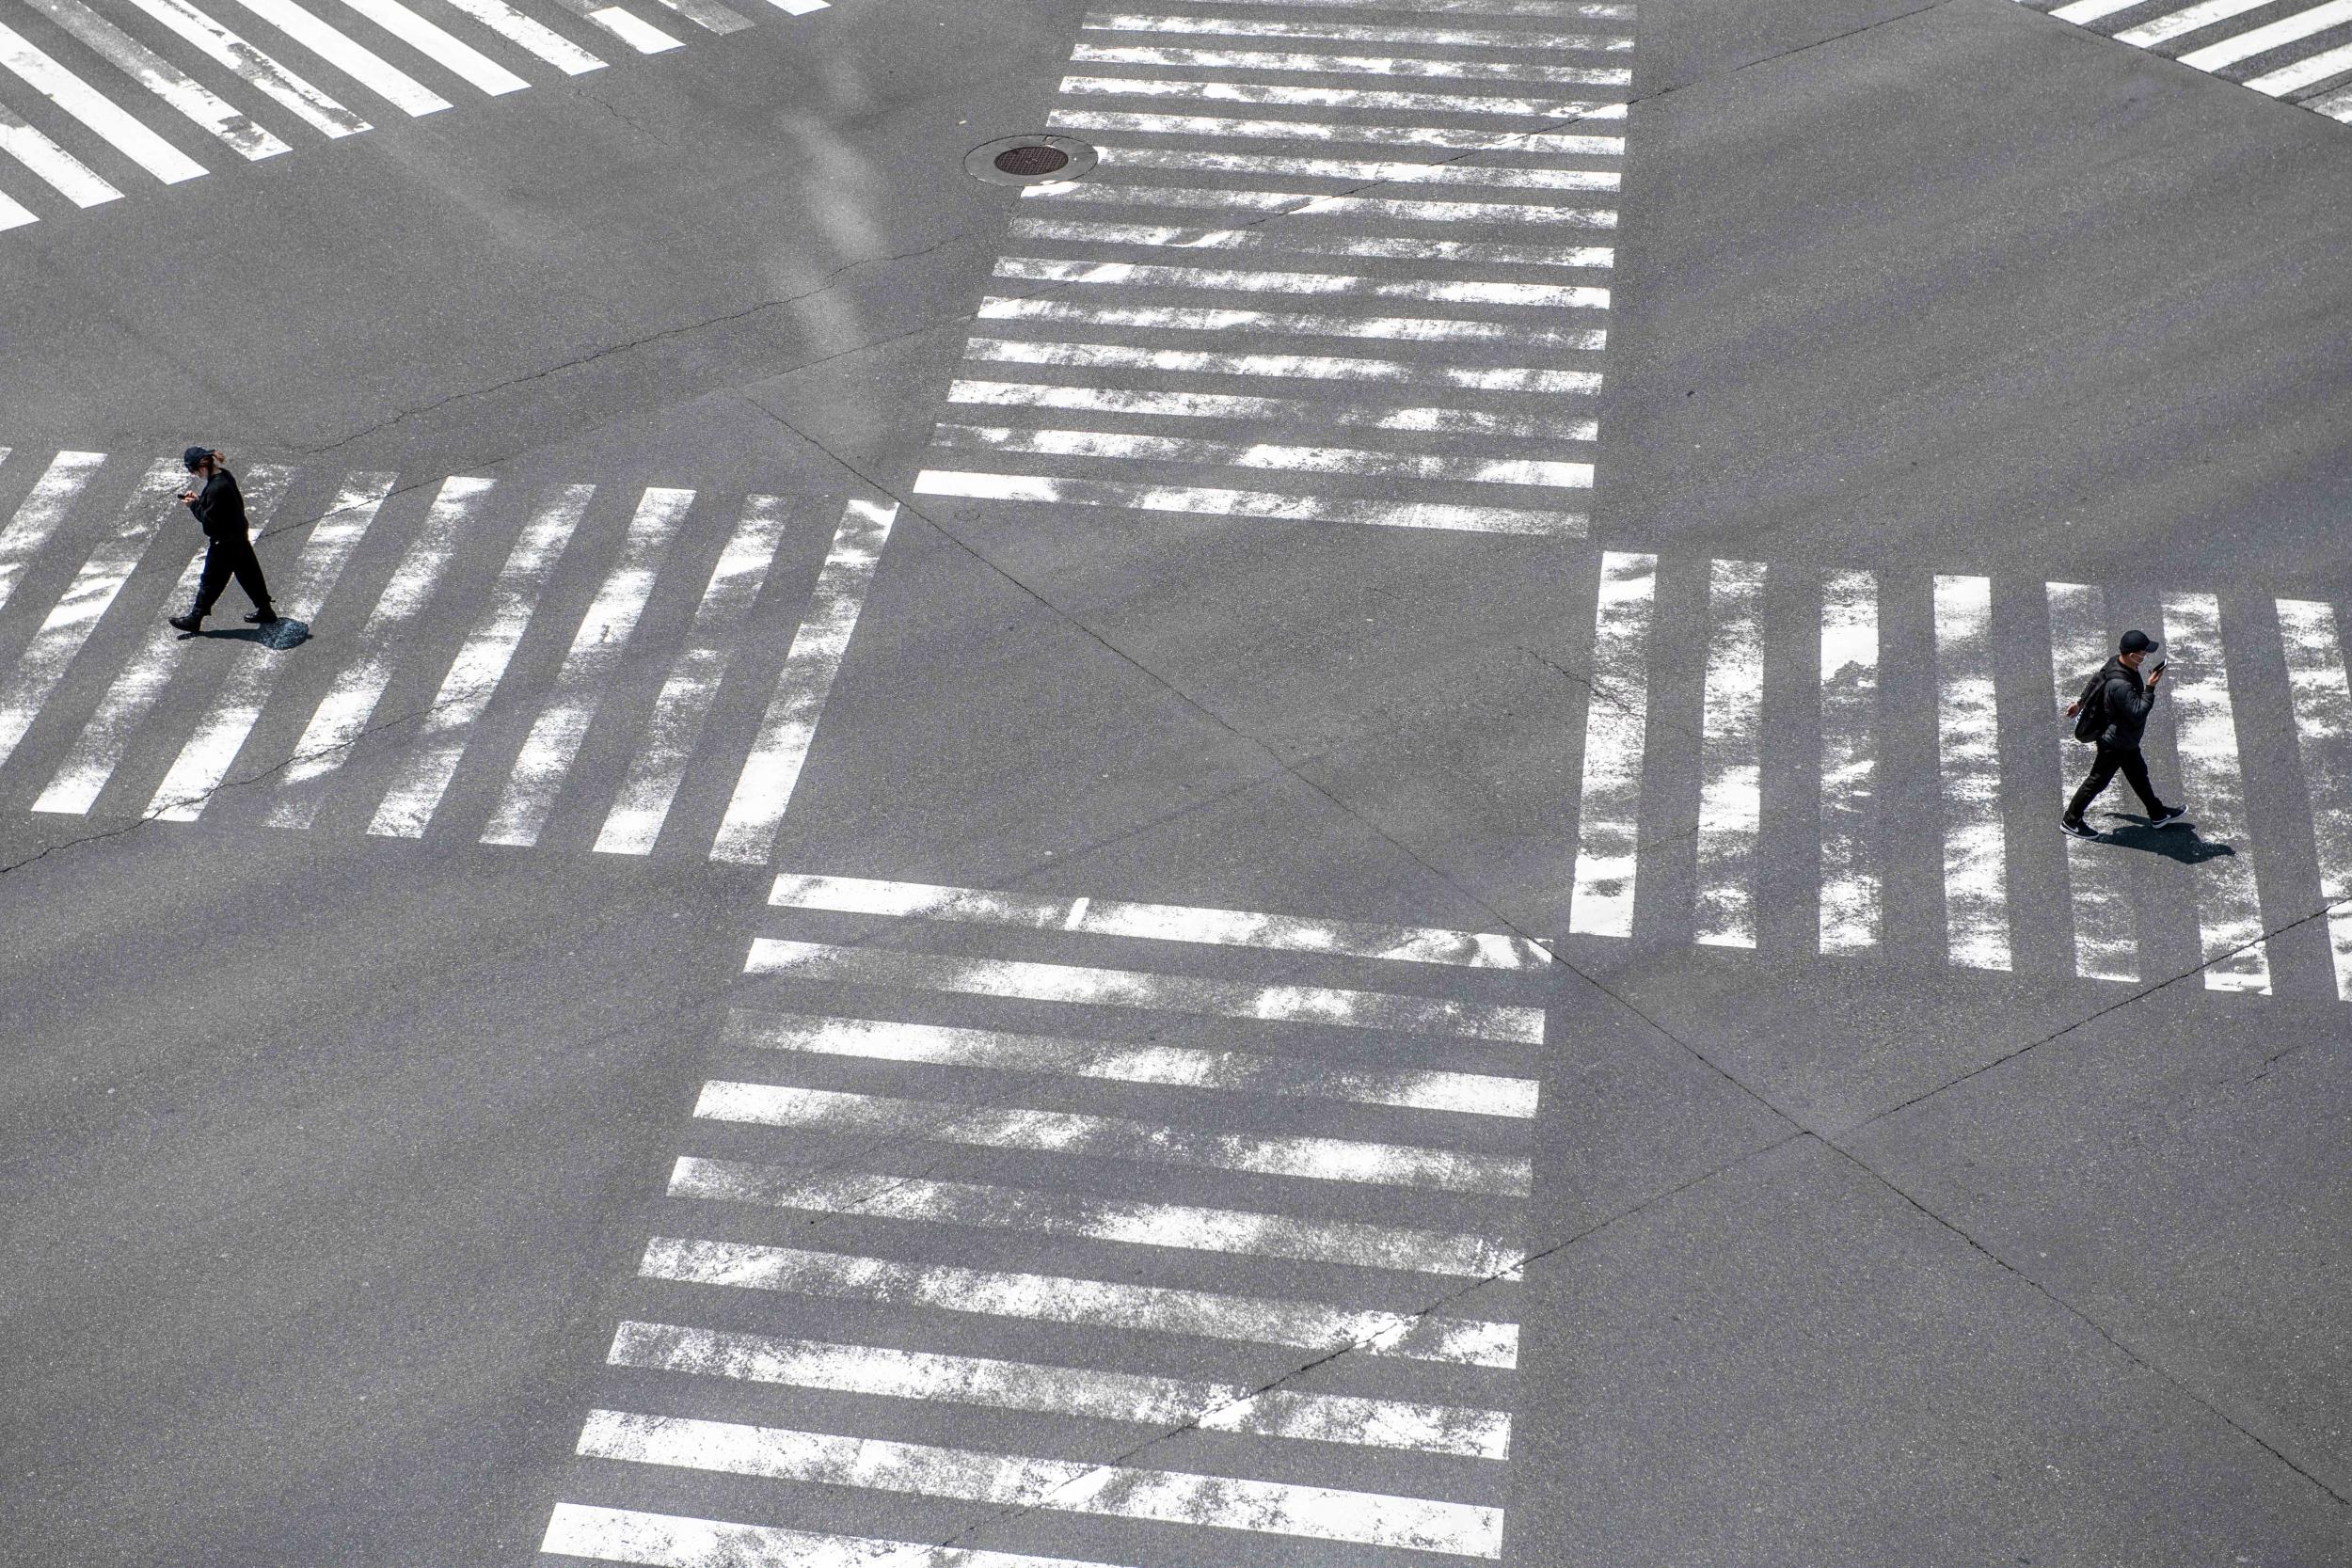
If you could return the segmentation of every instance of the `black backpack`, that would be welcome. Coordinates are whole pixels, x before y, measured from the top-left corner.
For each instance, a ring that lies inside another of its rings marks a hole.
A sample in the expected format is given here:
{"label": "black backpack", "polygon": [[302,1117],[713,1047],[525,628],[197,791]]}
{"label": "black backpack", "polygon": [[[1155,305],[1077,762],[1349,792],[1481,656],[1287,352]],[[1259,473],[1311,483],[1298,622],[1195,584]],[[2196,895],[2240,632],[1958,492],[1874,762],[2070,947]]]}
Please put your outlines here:
{"label": "black backpack", "polygon": [[2074,736],[2078,742],[2095,745],[2106,727],[2103,699],[2106,673],[2105,667],[2092,675],[2078,700]]}

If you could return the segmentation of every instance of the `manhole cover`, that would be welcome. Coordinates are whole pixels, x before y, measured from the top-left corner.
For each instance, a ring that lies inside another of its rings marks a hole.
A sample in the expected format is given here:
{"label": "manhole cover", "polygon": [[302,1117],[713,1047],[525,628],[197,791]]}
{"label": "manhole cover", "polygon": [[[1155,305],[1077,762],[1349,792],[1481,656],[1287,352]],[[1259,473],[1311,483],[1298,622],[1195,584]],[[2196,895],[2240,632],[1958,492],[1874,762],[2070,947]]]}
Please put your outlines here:
{"label": "manhole cover", "polygon": [[1022,184],[1079,180],[1091,172],[1097,162],[1096,150],[1082,141],[1064,136],[1034,134],[998,138],[973,150],[965,159],[966,171],[983,182],[1001,184]]}

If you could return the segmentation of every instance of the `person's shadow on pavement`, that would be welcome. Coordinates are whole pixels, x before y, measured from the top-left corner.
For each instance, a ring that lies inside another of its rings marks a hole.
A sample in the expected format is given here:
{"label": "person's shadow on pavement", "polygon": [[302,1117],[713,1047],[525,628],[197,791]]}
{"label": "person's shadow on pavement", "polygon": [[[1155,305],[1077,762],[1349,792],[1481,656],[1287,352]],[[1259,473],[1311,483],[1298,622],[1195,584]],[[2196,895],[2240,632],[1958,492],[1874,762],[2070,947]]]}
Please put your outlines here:
{"label": "person's shadow on pavement", "polygon": [[199,639],[246,641],[280,651],[295,646],[309,638],[308,624],[281,616],[278,621],[265,626],[228,626],[179,633],[178,641],[187,641]]}
{"label": "person's shadow on pavement", "polygon": [[2194,822],[2184,820],[2160,828],[2146,817],[2109,813],[2121,824],[2102,832],[2102,840],[2121,847],[2151,853],[2189,865],[2237,853],[2233,844],[2203,838]]}

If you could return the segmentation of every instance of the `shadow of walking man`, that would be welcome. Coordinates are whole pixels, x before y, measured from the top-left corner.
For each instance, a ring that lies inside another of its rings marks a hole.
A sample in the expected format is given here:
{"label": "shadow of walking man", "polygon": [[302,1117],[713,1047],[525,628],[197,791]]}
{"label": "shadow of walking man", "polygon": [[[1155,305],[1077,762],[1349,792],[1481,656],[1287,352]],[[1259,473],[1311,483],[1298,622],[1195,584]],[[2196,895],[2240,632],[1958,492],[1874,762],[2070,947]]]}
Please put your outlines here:
{"label": "shadow of walking man", "polygon": [[2220,857],[2235,856],[2236,851],[2232,843],[2204,839],[2194,822],[2185,821],[2161,826],[2145,817],[2112,812],[2122,824],[2101,833],[2102,840],[2120,847],[2149,853],[2187,864],[2197,864]]}

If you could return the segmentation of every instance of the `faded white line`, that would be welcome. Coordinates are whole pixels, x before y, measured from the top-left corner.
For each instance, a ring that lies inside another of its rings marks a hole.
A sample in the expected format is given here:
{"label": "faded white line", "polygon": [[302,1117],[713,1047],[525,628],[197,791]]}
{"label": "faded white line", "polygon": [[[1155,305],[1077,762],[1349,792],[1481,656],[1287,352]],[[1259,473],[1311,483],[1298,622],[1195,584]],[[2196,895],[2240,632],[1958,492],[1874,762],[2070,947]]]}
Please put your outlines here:
{"label": "faded white line", "polygon": [[[38,215],[4,193],[0,193],[0,230],[23,227],[38,222]],[[4,138],[6,128],[0,126],[0,138]]]}
{"label": "faded white line", "polygon": [[1486,131],[1452,127],[1370,124],[1279,119],[1246,119],[1057,107],[1048,117],[1048,129],[1193,135],[1218,139],[1288,139],[1422,147],[1464,150],[1489,150],[1621,156],[1623,137],[1544,132]]}
{"label": "faded white line", "polygon": [[2178,56],[2180,63],[2204,71],[2217,71],[2352,20],[2352,0],[2328,0],[2324,3]]}
{"label": "faded white line", "polygon": [[1434,56],[1385,56],[1290,51],[1168,46],[1114,45],[1079,42],[1069,56],[1073,64],[1363,75],[1402,78],[1579,86],[1628,86],[1631,80],[1629,69],[1465,60]]}
{"label": "faded white line", "polygon": [[1082,22],[1083,30],[1303,40],[1327,40],[1349,42],[1453,46],[1538,51],[1624,52],[1633,48],[1633,38],[1621,34],[1584,34],[1492,29],[1257,20],[1167,13],[1091,12]]}
{"label": "faded white line", "polygon": [[1820,666],[1821,723],[1820,950],[1824,953],[1854,952],[1879,943],[1882,921],[1882,895],[1873,845],[1876,817],[1876,728],[1879,639],[1876,581],[1868,572],[1832,573],[1824,581],[1820,616]]}
{"label": "faded white line", "polygon": [[1702,702],[1701,793],[1696,848],[1695,941],[1702,944],[1749,948],[1756,946],[1756,853],[1760,827],[1760,745],[1763,667],[1761,619],[1768,569],[1761,563],[1715,559],[1710,568],[1708,644]]}
{"label": "faded white line", "polygon": [[1581,489],[1592,486],[1592,465],[1523,459],[1476,459],[1343,448],[1231,443],[1111,432],[971,426],[943,423],[934,428],[933,445],[944,450],[1204,464],[1295,473],[1347,474],[1468,483]]}
{"label": "faded white line", "polygon": [[1596,625],[1584,737],[1569,930],[1573,933],[1625,938],[1632,936],[1647,708],[1647,644],[1655,596],[1656,556],[1611,551],[1602,556],[1596,609]]}
{"label": "faded white line", "polygon": [[451,107],[450,103],[374,53],[291,0],[238,0],[246,8],[287,34],[357,81],[414,118]]}
{"label": "faded white line", "polygon": [[1588,520],[1582,513],[1417,502],[1390,503],[1308,495],[1182,485],[1135,485],[1083,479],[924,469],[913,487],[919,494],[1279,520],[1536,535],[1582,536]]}
{"label": "faded white line", "polygon": [[1015,238],[1061,240],[1090,244],[1144,245],[1194,250],[1263,250],[1283,254],[1556,268],[1606,269],[1613,265],[1613,246],[1569,247],[1386,236],[1358,236],[1268,230],[1261,229],[1221,230],[1114,223],[1091,218],[1071,218],[1016,214],[1009,230]]}
{"label": "faded white line", "polygon": [[653,26],[615,5],[598,5],[596,0],[558,0],[566,8],[586,21],[600,27],[642,54],[656,54],[683,47],[682,40]]}
{"label": "faded white line", "polygon": [[604,67],[605,62],[501,0],[448,0],[452,6],[520,48],[572,76]]}
{"label": "faded white line", "polygon": [[[1381,0],[1377,8],[1384,11],[1632,21],[1637,8],[1631,3],[1596,3],[1592,0]],[[1337,8],[1359,11],[1366,8],[1365,0],[1217,0],[1228,7],[1251,5],[1279,6],[1286,9]]]}
{"label": "faded white line", "polygon": [[707,30],[722,36],[747,29],[753,25],[750,20],[715,0],[659,0],[668,8]]}
{"label": "faded white line", "polygon": [[[2274,0],[2202,0],[2111,35],[2118,40],[2143,48],[2270,4]],[[2064,8],[2052,13],[2069,21],[2088,21],[2141,3],[2141,0],[2095,0],[2092,6],[2076,5]]]}
{"label": "faded white line", "polygon": [[[2090,843],[2068,836],[2064,840],[2074,923],[2074,972],[2083,977],[2129,982],[2138,979],[2137,922],[2127,869],[2117,857]],[[2051,581],[2045,589],[2051,624],[2060,782],[2059,811],[2065,811],[2094,752],[2073,737],[2073,721],[2063,717],[2065,707],[2076,700],[2093,673],[2103,667],[2112,649],[2101,590],[2094,587]]]}
{"label": "faded white line", "polygon": [[2347,43],[2247,80],[2241,85],[2270,96],[2282,96],[2352,69],[2352,43]]}
{"label": "faded white line", "polygon": [[530,83],[396,0],[342,0],[342,4],[485,94],[501,95],[526,88]]}
{"label": "faded white line", "polygon": [[1039,341],[976,337],[967,341],[964,357],[980,362],[1167,371],[1191,373],[1450,387],[1464,390],[1508,392],[1586,393],[1597,391],[1602,378],[1597,372],[1422,363],[1357,356],[1215,353],[1206,351],[1141,349],[1110,344]]}
{"label": "faded white line", "polygon": [[2342,639],[2333,608],[2328,603],[2281,599],[2276,605],[2291,689],[2298,749],[2310,800],[2321,896],[2327,905],[2329,941],[2338,998],[2352,1001],[2352,683],[2348,685]]}
{"label": "faded white line", "polygon": [[1522,439],[1595,441],[1598,428],[1594,419],[1445,407],[1369,405],[1259,396],[1065,386],[1054,384],[961,379],[951,384],[947,398],[953,403],[1149,417],[1299,422],[1319,426],[1424,434],[1478,434]]}
{"label": "faded white line", "polygon": [[1476,114],[1552,120],[1623,119],[1627,108],[1623,102],[1377,89],[1334,88],[1287,85],[1142,77],[1075,75],[1063,78],[1058,89],[1063,95],[1162,98],[1202,102],[1344,109]]}
{"label": "faded white line", "polygon": [[1408,342],[1486,342],[1597,352],[1605,347],[1605,333],[1601,329],[1544,327],[1519,322],[1454,318],[1339,315],[1200,307],[1105,305],[1055,299],[991,297],[976,315],[984,322],[1041,322],[1096,327],[1118,326],[1147,330],[1312,336]]}
{"label": "faded white line", "polygon": [[120,198],[122,193],[29,123],[0,103],[0,151],[5,151],[79,207],[87,209]]}
{"label": "faded white line", "polygon": [[1607,309],[1611,294],[1605,287],[1520,283],[1489,280],[1386,279],[1353,274],[1206,268],[1129,262],[1009,257],[998,260],[993,276],[1008,278],[1092,285],[1179,288],[1218,292],[1266,293],[1409,300],[1457,305],[1590,309]]}
{"label": "faded white line", "polygon": [[205,169],[10,27],[0,23],[0,64],[161,182],[177,183],[204,175]]}
{"label": "faded white line", "polygon": [[1454,224],[1491,224],[1613,230],[1618,218],[1613,209],[1503,201],[1445,199],[1433,196],[1392,198],[1262,190],[1076,182],[1026,185],[1019,192],[1023,200],[1065,205],[1111,205],[1176,208],[1203,207],[1274,214],[1285,216],[1392,220]]}
{"label": "faded white line", "polygon": [[1405,163],[1104,145],[1097,148],[1101,166],[1117,170],[1136,169],[1232,173],[1384,183],[1435,183],[1512,189],[1615,191],[1621,184],[1617,171],[1460,163]]}
{"label": "faded white line", "polygon": [[[662,1568],[1121,1568],[1118,1564],[980,1549],[948,1547],[897,1540],[814,1532],[792,1528],[560,1502],[554,1506],[539,1552]],[[798,7],[810,8],[813,0],[792,0]]]}
{"label": "faded white line", "polygon": [[287,145],[166,59],[77,0],[29,0],[30,4],[101,56],[185,118],[252,161],[291,150]]}
{"label": "faded white line", "polygon": [[2006,844],[2001,811],[1998,718],[1994,675],[1991,581],[1980,576],[1937,576],[1933,583],[1940,784],[1944,821],[1944,883],[1948,959],[1956,965],[1999,972],[2012,968],[2006,879]]}
{"label": "faded white line", "polygon": [[371,129],[370,123],[184,0],[127,0],[142,11],[324,135],[336,139]]}
{"label": "faded white line", "polygon": [[53,535],[107,457],[103,452],[62,450],[54,456],[17,509],[5,531],[0,531],[0,606],[5,606],[31,562]]}
{"label": "faded white line", "polygon": [[2253,858],[2253,847],[2216,596],[2202,594],[2170,594],[2162,599],[2169,670],[2161,689],[2171,697],[2183,791],[2199,838],[2229,849],[2193,867],[2206,989],[2269,994],[2271,977]]}

